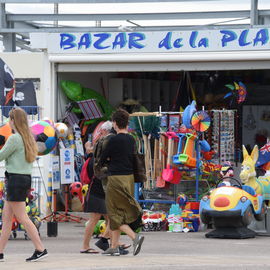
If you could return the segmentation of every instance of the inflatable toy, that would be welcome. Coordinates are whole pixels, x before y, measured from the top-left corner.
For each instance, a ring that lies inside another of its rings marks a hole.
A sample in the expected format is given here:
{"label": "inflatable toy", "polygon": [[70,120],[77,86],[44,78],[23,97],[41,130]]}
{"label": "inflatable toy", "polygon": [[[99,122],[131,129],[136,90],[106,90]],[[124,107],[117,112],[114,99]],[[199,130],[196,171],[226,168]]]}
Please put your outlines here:
{"label": "inflatable toy", "polygon": [[243,168],[240,174],[240,178],[244,184],[249,186],[253,188],[257,194],[263,194],[264,198],[264,200],[270,200],[270,176],[268,175],[261,176],[257,178],[255,177],[256,173],[255,166],[259,156],[259,152],[258,147],[259,146],[255,145],[251,154],[252,155],[249,155],[244,145],[243,148],[243,155],[244,161],[243,159],[242,166]]}
{"label": "inflatable toy", "polygon": [[88,184],[86,184],[82,186],[82,193],[84,197],[85,197],[88,191]]}
{"label": "inflatable toy", "polygon": [[61,139],[65,139],[67,137],[68,133],[68,128],[66,124],[62,123],[55,123],[55,126],[54,124],[56,131],[57,137]]}
{"label": "inflatable toy", "polygon": [[71,184],[70,183],[69,190],[72,196],[79,196],[82,192],[82,184],[79,182],[75,182]]}
{"label": "inflatable toy", "polygon": [[55,130],[48,122],[44,121],[39,121],[32,123],[30,127],[38,146],[38,155],[45,155],[49,153],[53,150],[56,145],[57,141],[57,138]]}
{"label": "inflatable toy", "polygon": [[2,148],[6,141],[8,137],[12,134],[12,130],[8,122],[7,123],[1,126],[0,129],[0,149]]}
{"label": "inflatable toy", "polygon": [[100,228],[101,229],[104,230],[104,226],[106,226],[105,220],[99,220],[96,225],[94,229],[94,233],[95,235],[99,235],[101,232]]}
{"label": "inflatable toy", "polygon": [[186,128],[191,129],[192,127],[191,120],[193,115],[196,111],[196,102],[194,99],[191,104],[186,107],[183,113],[183,124],[184,124]]}
{"label": "inflatable toy", "polygon": [[[66,96],[72,101],[78,102],[79,101],[91,99],[95,99],[97,104],[100,108],[101,109],[104,116],[102,119],[108,120],[114,110],[114,109],[102,95],[95,91],[91,89],[82,87],[80,83],[72,81],[64,80],[60,81],[61,88]],[[81,113],[81,110],[75,107],[75,111],[73,108],[73,112],[77,113]],[[97,119],[95,119],[87,121],[87,124],[89,124],[97,121]]]}
{"label": "inflatable toy", "polygon": [[52,126],[54,126],[54,121],[50,119],[47,117],[43,118],[42,121],[44,121],[48,123]]}
{"label": "inflatable toy", "polygon": [[81,182],[74,182],[70,184],[69,189],[71,195],[75,197],[78,196],[82,204],[83,202],[82,186]]}

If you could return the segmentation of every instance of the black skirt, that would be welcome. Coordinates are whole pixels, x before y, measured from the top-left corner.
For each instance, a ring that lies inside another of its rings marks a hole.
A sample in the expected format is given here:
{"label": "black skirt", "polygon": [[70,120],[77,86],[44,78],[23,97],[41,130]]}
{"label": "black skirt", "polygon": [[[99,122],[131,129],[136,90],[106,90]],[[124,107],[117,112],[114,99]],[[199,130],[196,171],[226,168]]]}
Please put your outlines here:
{"label": "black skirt", "polygon": [[16,174],[5,172],[6,179],[5,180],[5,190],[6,200],[9,201],[20,202],[25,201],[28,194],[31,188],[31,175],[23,174]]}
{"label": "black skirt", "polygon": [[84,212],[89,213],[94,213],[107,214],[105,202],[105,198],[100,197],[95,195],[88,191],[84,205]]}

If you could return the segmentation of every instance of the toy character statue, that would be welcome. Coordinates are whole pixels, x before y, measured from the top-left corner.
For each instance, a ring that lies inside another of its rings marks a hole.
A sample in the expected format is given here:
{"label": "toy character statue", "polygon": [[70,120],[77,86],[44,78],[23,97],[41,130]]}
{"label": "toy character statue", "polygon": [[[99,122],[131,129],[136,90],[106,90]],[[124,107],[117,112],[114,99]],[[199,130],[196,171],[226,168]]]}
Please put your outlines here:
{"label": "toy character statue", "polygon": [[220,174],[221,174],[223,180],[218,186],[218,187],[227,186],[231,186],[230,178],[234,176],[234,172],[231,162],[227,161],[228,162],[225,162],[221,168]]}

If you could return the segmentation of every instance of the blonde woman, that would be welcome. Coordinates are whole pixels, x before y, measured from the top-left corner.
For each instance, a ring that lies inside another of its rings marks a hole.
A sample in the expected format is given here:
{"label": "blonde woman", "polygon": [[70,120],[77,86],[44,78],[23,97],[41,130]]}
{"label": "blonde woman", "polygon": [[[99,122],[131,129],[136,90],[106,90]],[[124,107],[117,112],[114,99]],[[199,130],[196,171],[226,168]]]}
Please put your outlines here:
{"label": "blonde woman", "polygon": [[5,171],[6,179],[6,195],[3,212],[2,221],[3,221],[2,230],[0,238],[0,261],[4,261],[4,256],[3,251],[8,241],[11,232],[13,215],[15,216],[19,223],[23,225],[27,233],[30,237],[35,247],[35,250],[32,256],[26,259],[27,262],[36,261],[42,259],[47,256],[47,251],[44,247],[40,239],[37,229],[27,215],[25,202],[27,194],[31,186],[31,181],[32,165],[36,158],[37,154],[37,145],[35,141],[28,125],[27,115],[25,111],[19,108],[13,108],[9,114],[11,127],[14,133],[8,139],[4,146],[0,151],[0,161],[5,160],[6,172]]}

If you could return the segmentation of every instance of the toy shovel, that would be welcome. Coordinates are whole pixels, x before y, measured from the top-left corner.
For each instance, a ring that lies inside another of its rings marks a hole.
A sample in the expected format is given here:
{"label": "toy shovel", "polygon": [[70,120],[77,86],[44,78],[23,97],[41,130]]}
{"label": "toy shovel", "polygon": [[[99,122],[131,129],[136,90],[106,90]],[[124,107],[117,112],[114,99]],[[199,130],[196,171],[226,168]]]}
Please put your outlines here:
{"label": "toy shovel", "polygon": [[181,164],[181,162],[179,160],[179,156],[182,150],[183,140],[185,136],[184,134],[178,134],[179,140],[178,145],[177,154],[173,156],[173,163],[176,164]]}
{"label": "toy shovel", "polygon": [[171,163],[172,147],[172,136],[168,136],[168,151],[167,160],[167,164],[165,169],[163,169],[162,174],[162,179],[168,182],[170,182],[173,178],[174,171],[171,167]]}
{"label": "toy shovel", "polygon": [[193,157],[194,149],[194,135],[190,134],[186,134],[187,139],[185,145],[183,153],[179,155],[179,161],[180,163],[191,167],[195,167],[196,165],[196,158]]}

